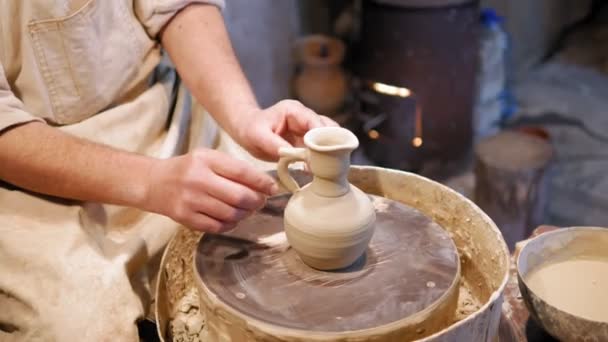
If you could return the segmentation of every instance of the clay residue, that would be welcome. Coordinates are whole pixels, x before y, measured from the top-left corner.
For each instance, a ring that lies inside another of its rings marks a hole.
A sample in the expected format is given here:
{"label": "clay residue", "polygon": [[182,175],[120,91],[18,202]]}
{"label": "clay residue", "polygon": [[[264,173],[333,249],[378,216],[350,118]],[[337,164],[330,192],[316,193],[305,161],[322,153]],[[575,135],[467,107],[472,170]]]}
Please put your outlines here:
{"label": "clay residue", "polygon": [[[200,312],[198,294],[195,287],[190,287],[176,304],[177,310],[170,319],[169,329],[170,337],[167,341],[180,342],[209,342],[207,338],[207,330],[204,325],[205,319],[204,314]],[[465,283],[461,281],[459,292],[459,298],[455,318],[453,324],[467,317],[481,308],[482,304],[476,297],[473,290]]]}
{"label": "clay residue", "polygon": [[189,342],[206,341],[205,317],[200,313],[198,295],[195,288],[190,288],[179,301],[177,304],[176,310],[170,318],[169,329],[171,340],[175,342]]}
{"label": "clay residue", "polygon": [[182,229],[176,236],[168,249],[169,253],[167,256],[163,270],[165,279],[164,281],[172,286],[167,286],[167,295],[170,306],[174,306],[175,301],[182,299],[189,290],[194,281],[192,269],[192,264],[193,252],[202,234],[188,230]]}
{"label": "clay residue", "polygon": [[481,308],[481,304],[477,298],[473,294],[473,293],[469,287],[462,283],[459,290],[459,300],[455,316],[454,323],[459,321],[467,317],[471,314],[477,311]]}

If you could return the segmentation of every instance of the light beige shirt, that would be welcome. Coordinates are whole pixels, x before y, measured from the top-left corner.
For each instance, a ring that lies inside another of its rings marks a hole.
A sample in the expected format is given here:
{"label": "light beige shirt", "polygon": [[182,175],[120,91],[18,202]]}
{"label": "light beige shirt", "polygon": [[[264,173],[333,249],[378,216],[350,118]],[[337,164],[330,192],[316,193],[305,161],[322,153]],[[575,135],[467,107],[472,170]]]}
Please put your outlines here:
{"label": "light beige shirt", "polygon": [[30,0],[24,1],[0,0],[0,130],[21,123],[41,118],[54,125],[67,125],[81,122],[109,108],[118,106],[139,96],[149,88],[149,78],[161,59],[158,37],[159,32],[175,13],[190,3],[198,2],[224,6],[223,0],[69,0]]}

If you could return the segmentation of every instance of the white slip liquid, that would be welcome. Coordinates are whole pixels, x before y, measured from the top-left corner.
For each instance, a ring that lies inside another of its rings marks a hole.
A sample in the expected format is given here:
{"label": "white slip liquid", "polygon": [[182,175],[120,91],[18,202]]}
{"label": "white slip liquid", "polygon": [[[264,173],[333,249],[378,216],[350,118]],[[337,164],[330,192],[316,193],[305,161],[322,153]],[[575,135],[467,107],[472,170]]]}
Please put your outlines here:
{"label": "white slip liquid", "polygon": [[542,299],[552,306],[576,316],[595,321],[608,322],[608,260],[580,259],[575,259],[546,265],[534,270],[525,278],[530,289]]}

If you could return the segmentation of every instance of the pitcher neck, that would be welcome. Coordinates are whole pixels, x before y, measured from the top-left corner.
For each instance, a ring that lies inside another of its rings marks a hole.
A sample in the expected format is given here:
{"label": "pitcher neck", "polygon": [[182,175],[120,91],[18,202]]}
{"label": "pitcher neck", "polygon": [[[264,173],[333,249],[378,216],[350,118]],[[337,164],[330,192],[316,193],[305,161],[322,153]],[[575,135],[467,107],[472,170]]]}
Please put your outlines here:
{"label": "pitcher neck", "polygon": [[324,197],[339,197],[344,195],[350,191],[350,185],[346,176],[335,179],[327,179],[315,176],[314,175],[311,185],[312,191],[318,195]]}

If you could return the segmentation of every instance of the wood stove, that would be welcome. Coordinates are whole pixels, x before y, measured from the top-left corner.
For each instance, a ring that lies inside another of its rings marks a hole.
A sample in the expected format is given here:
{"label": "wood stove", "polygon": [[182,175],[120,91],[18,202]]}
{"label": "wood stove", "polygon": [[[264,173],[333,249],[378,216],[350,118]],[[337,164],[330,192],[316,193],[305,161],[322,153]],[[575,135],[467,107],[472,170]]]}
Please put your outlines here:
{"label": "wood stove", "polygon": [[380,166],[420,172],[431,163],[442,165],[469,155],[472,139],[472,113],[478,57],[478,2],[467,0],[439,0],[427,1],[405,0],[363,0],[359,39],[356,43],[353,59],[353,69],[359,81],[357,85],[361,124],[360,138],[367,157]]}

